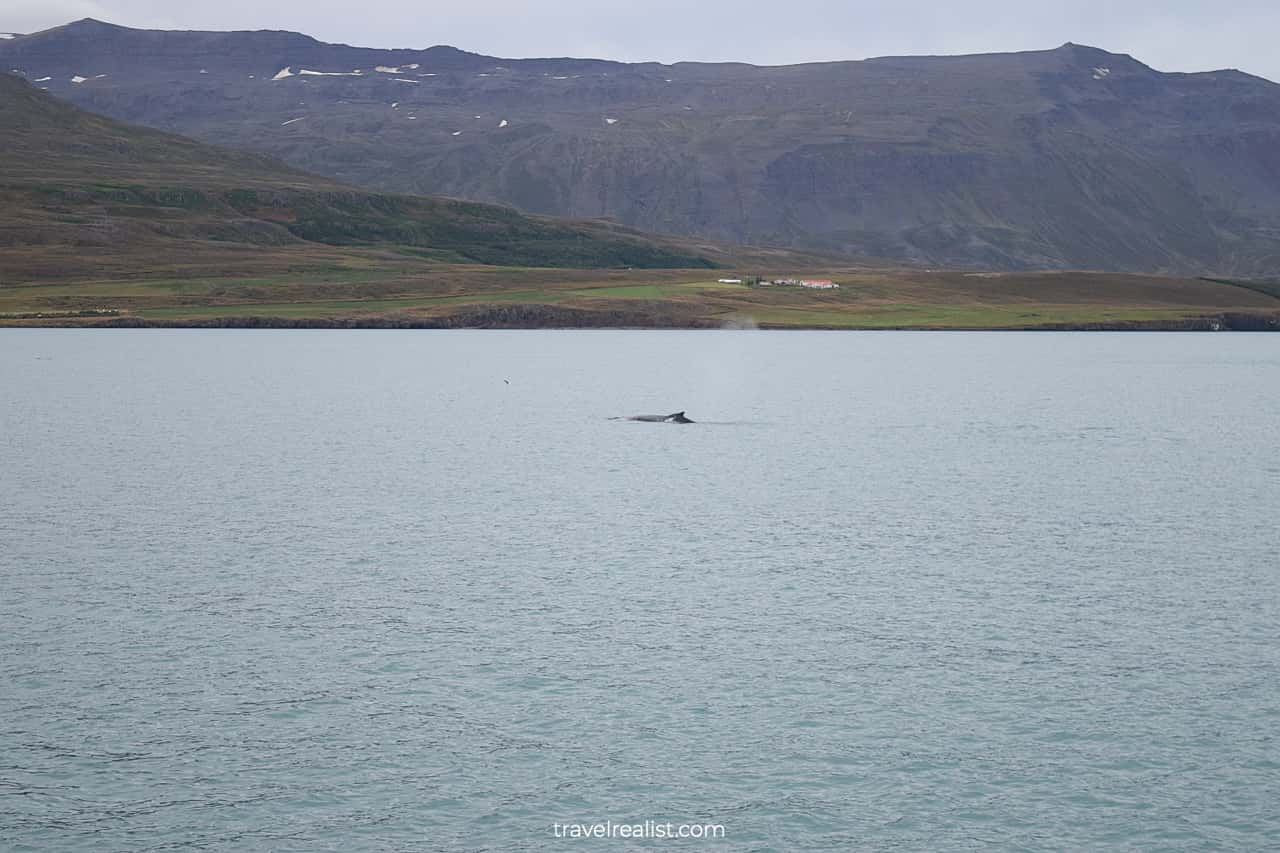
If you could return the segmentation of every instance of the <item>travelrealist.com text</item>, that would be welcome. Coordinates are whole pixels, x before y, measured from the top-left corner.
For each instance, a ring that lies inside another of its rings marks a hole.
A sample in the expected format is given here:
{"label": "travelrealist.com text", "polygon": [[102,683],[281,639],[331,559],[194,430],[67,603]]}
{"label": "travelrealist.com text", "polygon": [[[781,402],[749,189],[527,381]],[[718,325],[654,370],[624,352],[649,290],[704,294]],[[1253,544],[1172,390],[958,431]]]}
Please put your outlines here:
{"label": "travelrealist.com text", "polygon": [[725,839],[724,825],[714,824],[678,824],[651,820],[635,823],[615,823],[611,820],[597,823],[553,823],[553,832],[556,838],[586,839],[593,838],[666,839]]}

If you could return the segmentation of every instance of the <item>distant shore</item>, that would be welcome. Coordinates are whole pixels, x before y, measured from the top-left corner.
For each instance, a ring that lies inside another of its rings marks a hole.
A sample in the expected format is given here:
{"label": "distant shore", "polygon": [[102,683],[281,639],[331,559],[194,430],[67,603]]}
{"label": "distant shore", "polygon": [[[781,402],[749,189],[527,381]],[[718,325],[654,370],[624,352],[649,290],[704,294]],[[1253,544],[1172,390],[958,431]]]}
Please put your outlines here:
{"label": "distant shore", "polygon": [[199,328],[536,329],[546,328],[1011,330],[1080,331],[1280,331],[1280,283],[1087,272],[996,273],[904,270],[848,270],[833,275],[839,286],[821,290],[776,286],[753,286],[698,270],[588,270],[396,265],[384,259],[356,269],[282,270],[270,275],[253,270],[215,276],[202,269],[125,277],[123,267],[113,278],[40,281],[39,277],[0,288],[0,326],[34,326]]}
{"label": "distant shore", "polygon": [[1019,326],[873,325],[775,324],[717,320],[713,318],[631,312],[623,310],[595,311],[544,305],[507,305],[499,307],[487,306],[450,315],[429,317],[388,315],[360,317],[296,318],[252,315],[160,320],[133,316],[103,317],[31,318],[8,321],[0,319],[0,327],[86,328],[301,329],[630,329],[682,329],[721,330],[728,329],[869,331],[878,330],[949,331],[1081,331],[1280,332],[1280,315],[1234,313],[1173,319],[1127,320],[1108,322],[1026,324]]}

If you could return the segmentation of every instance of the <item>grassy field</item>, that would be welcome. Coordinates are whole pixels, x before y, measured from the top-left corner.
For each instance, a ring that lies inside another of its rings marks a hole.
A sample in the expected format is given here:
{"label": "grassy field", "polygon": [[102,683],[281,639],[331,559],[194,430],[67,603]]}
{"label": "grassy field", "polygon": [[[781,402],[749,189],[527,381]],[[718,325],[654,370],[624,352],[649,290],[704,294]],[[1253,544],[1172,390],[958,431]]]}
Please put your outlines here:
{"label": "grassy field", "polygon": [[95,325],[123,320],[146,324],[232,324],[254,317],[288,323],[341,320],[357,325],[432,325],[441,321],[469,325],[540,326],[552,310],[556,325],[613,326],[675,325],[696,327],[995,329],[1054,327],[1232,327],[1244,316],[1256,325],[1280,324],[1280,297],[1260,289],[1209,280],[1092,273],[986,274],[889,270],[826,272],[842,285],[835,292],[722,284],[704,270],[586,270],[444,264],[380,249],[334,249],[322,257],[284,247],[259,260],[264,272],[248,275],[194,264],[178,276],[157,269],[125,276],[0,285],[0,325]]}

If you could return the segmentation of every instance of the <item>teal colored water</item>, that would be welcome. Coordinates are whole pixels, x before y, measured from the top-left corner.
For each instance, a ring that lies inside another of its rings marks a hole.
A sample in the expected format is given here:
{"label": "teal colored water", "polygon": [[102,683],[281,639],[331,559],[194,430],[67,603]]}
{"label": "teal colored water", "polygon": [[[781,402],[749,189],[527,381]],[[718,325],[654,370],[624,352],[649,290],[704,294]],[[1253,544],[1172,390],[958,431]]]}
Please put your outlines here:
{"label": "teal colored water", "polygon": [[[1280,848],[1280,453],[1280,336],[965,333],[13,331],[0,336],[0,850],[57,851],[541,850],[711,847],[727,850],[1255,850]],[[722,824],[726,838],[713,842],[557,840],[555,824],[605,821]],[[612,416],[684,410],[699,423],[684,426],[607,420]]]}

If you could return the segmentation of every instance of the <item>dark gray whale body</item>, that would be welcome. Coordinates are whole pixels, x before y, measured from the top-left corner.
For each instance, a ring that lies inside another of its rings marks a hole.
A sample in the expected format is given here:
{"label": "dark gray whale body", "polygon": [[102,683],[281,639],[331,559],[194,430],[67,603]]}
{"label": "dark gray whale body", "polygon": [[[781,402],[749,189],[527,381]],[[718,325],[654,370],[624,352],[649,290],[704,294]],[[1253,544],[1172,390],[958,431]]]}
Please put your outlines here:
{"label": "dark gray whale body", "polygon": [[695,422],[685,416],[685,411],[682,411],[671,414],[665,415],[636,415],[623,418],[610,418],[614,420],[624,419],[631,421],[648,422],[671,423],[686,424]]}

